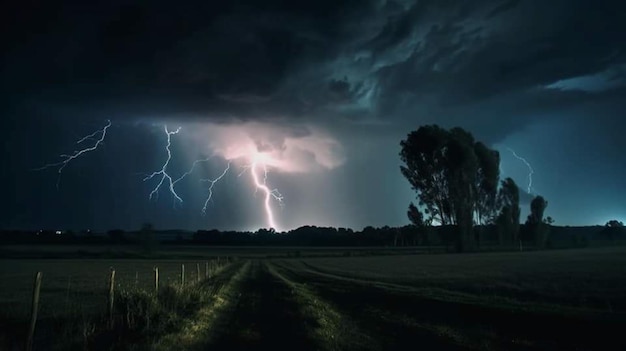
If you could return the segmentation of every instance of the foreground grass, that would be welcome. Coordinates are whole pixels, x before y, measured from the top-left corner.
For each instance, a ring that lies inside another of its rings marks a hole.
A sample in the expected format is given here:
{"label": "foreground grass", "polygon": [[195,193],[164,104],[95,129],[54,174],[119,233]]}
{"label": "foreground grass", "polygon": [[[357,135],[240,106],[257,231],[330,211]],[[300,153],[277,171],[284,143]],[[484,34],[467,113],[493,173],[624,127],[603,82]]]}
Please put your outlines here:
{"label": "foreground grass", "polygon": [[[181,287],[174,283],[163,287],[157,296],[139,286],[117,290],[113,327],[102,311],[107,299],[104,294],[91,297],[100,308],[98,315],[72,304],[63,304],[64,289],[62,284],[54,291],[60,302],[38,321],[36,349],[49,350],[202,350],[296,349],[301,350],[386,350],[412,348],[439,350],[519,350],[536,349],[625,350],[626,342],[620,336],[626,321],[626,256],[621,249],[591,249],[546,252],[366,257],[277,259],[235,263],[224,268],[210,279]],[[10,337],[22,340],[27,327],[24,321],[14,325],[6,322],[0,312],[0,349],[11,349]]]}
{"label": "foreground grass", "polygon": [[250,262],[248,261],[240,267],[232,277],[222,278],[222,282],[211,285],[208,294],[213,297],[211,301],[202,305],[191,318],[188,317],[181,321],[180,327],[174,332],[164,333],[151,344],[150,350],[195,350],[202,349],[209,343],[214,336],[214,332],[216,325],[224,314],[228,314],[233,308],[237,298],[238,287],[241,283],[242,279],[250,268]]}
{"label": "foreground grass", "polygon": [[[153,291],[135,287],[117,289],[115,294],[113,315],[105,314],[101,308],[98,313],[90,309],[86,310],[76,305],[57,314],[48,315],[38,320],[35,336],[35,350],[153,350],[157,346],[165,342],[165,338],[175,335],[190,335],[189,327],[200,313],[206,313],[207,309],[219,306],[223,290],[242,263],[235,263],[217,267],[213,270],[211,279],[190,282],[183,286],[179,284],[167,284],[159,289],[158,294]],[[3,314],[0,318],[0,349],[22,349],[28,321]]]}
{"label": "foreground grass", "polygon": [[[206,262],[210,263],[210,269],[217,263],[216,259],[203,261],[167,260],[90,259],[86,260],[56,259],[0,259],[0,281],[7,285],[0,288],[0,315],[17,319],[29,318],[34,274],[39,271],[43,273],[39,315],[42,320],[49,318],[57,319],[66,317],[87,316],[100,313],[106,306],[110,268],[116,269],[116,290],[148,290],[154,288],[154,267],[159,267],[160,286],[175,285],[180,282],[181,264],[186,266],[186,278],[189,282],[197,280],[196,264],[200,264],[201,278],[204,278]],[[225,263],[225,257],[220,260]]]}

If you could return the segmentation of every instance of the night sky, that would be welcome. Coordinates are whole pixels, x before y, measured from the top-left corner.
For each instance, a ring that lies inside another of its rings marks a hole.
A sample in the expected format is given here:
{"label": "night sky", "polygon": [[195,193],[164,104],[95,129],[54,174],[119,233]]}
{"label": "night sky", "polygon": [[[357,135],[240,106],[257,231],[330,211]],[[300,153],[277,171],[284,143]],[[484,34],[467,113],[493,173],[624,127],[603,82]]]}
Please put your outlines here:
{"label": "night sky", "polygon": [[[552,0],[502,1],[428,0],[203,1],[196,4],[178,1],[121,2],[114,1],[16,2],[3,5],[1,17],[0,100],[2,131],[0,181],[0,229],[137,229],[146,221],[158,228],[255,230],[267,226],[263,192],[253,186],[248,155],[252,152],[269,153],[267,185],[283,194],[283,206],[270,202],[279,230],[308,225],[350,227],[407,225],[406,208],[416,197],[399,171],[399,142],[420,125],[436,123],[445,127],[461,126],[501,152],[503,176],[513,177],[523,190],[528,190],[528,168],[506,148],[511,148],[534,167],[532,194],[541,194],[550,202],[546,212],[560,225],[604,224],[608,219],[626,220],[626,132],[626,5],[621,1]],[[164,184],[153,199],[148,198],[161,178],[144,181],[145,176],[160,170],[167,158],[165,126],[180,133],[171,135],[171,158],[167,172],[177,179],[197,160],[213,155],[174,187],[183,202],[178,201]],[[35,170],[96,142],[97,136],[77,145],[77,140],[106,126],[109,119],[112,123],[102,145],[67,164],[58,180],[57,167]],[[210,184],[199,179],[218,177],[230,162],[230,171],[212,188],[213,196],[202,216]],[[530,195],[524,194],[522,206],[524,218]]]}

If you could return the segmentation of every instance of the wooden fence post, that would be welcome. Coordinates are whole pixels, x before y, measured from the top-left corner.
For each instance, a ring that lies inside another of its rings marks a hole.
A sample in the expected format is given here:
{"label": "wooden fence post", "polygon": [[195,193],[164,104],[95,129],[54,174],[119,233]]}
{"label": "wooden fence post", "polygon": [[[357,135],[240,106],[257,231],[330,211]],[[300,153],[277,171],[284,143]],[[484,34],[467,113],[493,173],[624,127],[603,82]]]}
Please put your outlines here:
{"label": "wooden fence post", "polygon": [[205,278],[208,279],[209,277],[209,264],[207,260],[205,263]]}
{"label": "wooden fence post", "polygon": [[196,264],[197,272],[197,283],[199,283],[201,279],[200,276],[200,267],[199,263]]}
{"label": "wooden fence post", "polygon": [[109,325],[111,329],[113,326],[114,303],[114,297],[115,275],[115,270],[112,266],[110,269],[109,286],[108,298],[109,320]]}
{"label": "wooden fence post", "polygon": [[33,293],[32,300],[32,306],[30,326],[29,329],[26,346],[26,351],[31,351],[33,346],[33,342],[36,323],[37,320],[40,292],[42,277],[42,272],[37,272],[35,276]]}
{"label": "wooden fence post", "polygon": [[181,264],[181,287],[184,286],[185,282],[185,268],[184,264]]}
{"label": "wooden fence post", "polygon": [[156,266],[153,268],[154,272],[154,282],[155,294],[158,294],[159,286],[159,270],[157,266]]}
{"label": "wooden fence post", "polygon": [[138,271],[136,271],[135,274],[135,286],[136,288],[139,284],[139,280]]}

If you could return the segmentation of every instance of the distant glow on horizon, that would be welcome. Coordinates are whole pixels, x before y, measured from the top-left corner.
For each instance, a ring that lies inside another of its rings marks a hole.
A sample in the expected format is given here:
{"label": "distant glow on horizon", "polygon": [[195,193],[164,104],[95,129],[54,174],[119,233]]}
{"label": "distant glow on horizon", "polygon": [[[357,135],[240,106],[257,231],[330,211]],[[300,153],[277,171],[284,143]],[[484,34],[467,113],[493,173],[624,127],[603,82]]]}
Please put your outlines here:
{"label": "distant glow on horizon", "polygon": [[623,215],[609,216],[602,215],[601,218],[604,218],[597,221],[597,225],[603,226],[607,223],[612,220],[616,220],[626,224],[626,216]]}

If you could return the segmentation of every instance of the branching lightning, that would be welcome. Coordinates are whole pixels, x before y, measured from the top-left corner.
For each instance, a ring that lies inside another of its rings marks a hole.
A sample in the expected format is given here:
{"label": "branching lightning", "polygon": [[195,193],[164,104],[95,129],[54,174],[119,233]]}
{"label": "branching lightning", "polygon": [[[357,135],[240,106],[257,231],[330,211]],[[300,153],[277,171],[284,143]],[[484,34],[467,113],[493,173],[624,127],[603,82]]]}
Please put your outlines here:
{"label": "branching lightning", "polygon": [[207,208],[209,203],[212,199],[213,193],[213,189],[214,185],[222,179],[228,172],[230,168],[230,162],[229,162],[224,170],[217,178],[213,179],[203,179],[199,180],[202,182],[206,182],[210,184],[208,188],[208,194],[203,207],[202,210],[202,214],[206,214]]}
{"label": "branching lightning", "polygon": [[526,165],[529,171],[527,178],[528,178],[528,182],[527,191],[529,194],[533,194],[533,178],[534,170],[530,163],[524,158],[520,156],[512,149],[508,147],[506,148],[511,152],[513,156],[522,162]]}
{"label": "branching lightning", "polygon": [[[167,143],[166,148],[167,154],[167,158],[162,167],[161,170],[154,172],[143,179],[144,182],[160,175],[161,179],[157,185],[152,191],[149,196],[151,200],[155,195],[158,196],[158,192],[160,188],[166,179],[168,180],[169,186],[170,191],[175,198],[177,200],[182,203],[183,201],[181,197],[177,194],[174,188],[175,183],[172,177],[167,173],[167,168],[172,157],[171,152],[171,136],[179,133],[181,129],[179,126],[175,131],[169,131],[166,125],[163,127],[167,137]],[[181,179],[185,177],[182,175]]]}
{"label": "branching lightning", "polygon": [[175,186],[175,185],[186,177],[193,173],[193,172],[197,165],[203,162],[207,162],[213,158],[215,156],[210,156],[208,157],[203,159],[199,159],[194,161],[191,168],[186,172],[181,175],[180,177],[173,181],[173,186]]}
{"label": "branching lightning", "polygon": [[[238,171],[238,177],[249,171],[255,195],[259,192],[263,194],[263,206],[266,228],[278,229],[274,210],[276,203],[283,209],[283,195],[275,188],[270,187],[269,182],[270,171],[276,171],[284,174],[306,172],[319,167],[331,169],[343,164],[340,144],[322,131],[306,127],[311,132],[303,136],[299,128],[297,133],[288,128],[267,124],[250,122],[228,125],[212,123],[194,124],[194,128],[189,135],[199,144],[206,145],[213,153],[210,157],[196,159],[184,173],[173,170],[179,166],[174,162],[178,149],[172,145],[174,135],[181,133],[181,126],[171,131],[167,125],[162,125],[166,138],[165,150],[167,155],[161,166],[151,173],[142,173],[143,182],[151,181],[149,196],[149,200],[158,199],[163,186],[167,188],[172,195],[174,204],[183,203],[183,198],[177,192],[176,187],[195,172],[201,163],[208,162],[217,156],[228,164],[217,177],[200,179],[200,182],[208,184],[206,197],[201,214],[206,214],[209,204],[213,199],[215,186],[231,172],[232,166],[241,167]],[[100,147],[106,138],[108,129],[112,124],[109,119],[104,127],[80,138],[75,143],[80,146],[73,153],[60,155],[60,161],[48,164],[37,169],[57,168],[58,177],[57,184],[58,189],[61,175],[70,162]],[[314,155],[315,162],[310,162],[309,154]]]}
{"label": "branching lightning", "polygon": [[[58,175],[56,186],[58,190],[62,173],[65,168],[70,162],[87,153],[96,150],[103,142],[106,136],[108,128],[112,125],[110,120],[107,120],[107,124],[103,128],[96,131],[78,140],[75,144],[80,144],[88,140],[95,140],[95,144],[93,146],[78,150],[75,150],[73,154],[69,155],[65,154],[60,155],[62,161],[45,165],[34,170],[42,170],[53,167],[59,167],[57,171]],[[101,135],[99,138],[95,139],[97,135]]]}
{"label": "branching lightning", "polygon": [[[255,186],[255,195],[260,189],[264,194],[264,209],[265,209],[267,225],[271,228],[278,229],[274,216],[271,204],[272,199],[278,202],[281,207],[283,206],[283,196],[278,190],[269,188],[267,184],[268,170],[267,165],[260,160],[260,155],[256,156],[252,163],[242,166],[242,171],[238,173],[238,177],[241,177],[246,171],[250,171],[251,177]],[[204,179],[200,181],[209,182],[208,195],[201,213],[205,214],[209,203],[212,199],[214,185],[222,179],[227,174],[230,169],[230,161],[227,166],[221,174],[216,179]],[[259,175],[259,168],[262,168],[263,174],[262,179]]]}
{"label": "branching lightning", "polygon": [[[250,171],[255,187],[255,194],[259,189],[265,194],[264,205],[267,223],[270,228],[277,228],[271,205],[272,200],[277,201],[283,207],[283,195],[276,189],[272,189],[267,186],[268,168],[263,159],[266,155],[256,152],[251,163],[243,166],[243,170],[238,175],[239,177],[247,171]],[[165,149],[167,153],[167,157],[160,170],[156,171],[151,174],[146,176],[142,181],[147,181],[155,178],[159,178],[159,182],[151,192],[149,198],[158,197],[158,193],[161,187],[166,182],[170,192],[178,202],[182,203],[183,199],[178,194],[175,189],[176,185],[181,181],[194,172],[195,168],[202,162],[207,162],[212,159],[214,155],[194,161],[190,169],[177,178],[173,178],[168,172],[168,168],[172,159],[172,153],[171,148],[172,140],[172,136],[179,133],[182,128],[170,131],[165,124],[164,129],[167,139],[167,143]],[[206,214],[209,204],[213,198],[213,194],[214,186],[224,178],[230,170],[231,162],[229,159],[227,166],[218,177],[212,179],[208,178],[202,179],[199,181],[209,184],[208,189],[208,194],[204,202],[202,210],[202,215]],[[263,174],[262,177],[258,174],[262,170]],[[93,137],[88,135],[86,138]]]}

